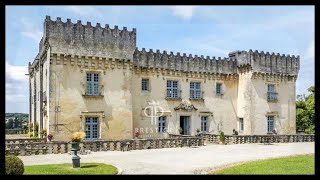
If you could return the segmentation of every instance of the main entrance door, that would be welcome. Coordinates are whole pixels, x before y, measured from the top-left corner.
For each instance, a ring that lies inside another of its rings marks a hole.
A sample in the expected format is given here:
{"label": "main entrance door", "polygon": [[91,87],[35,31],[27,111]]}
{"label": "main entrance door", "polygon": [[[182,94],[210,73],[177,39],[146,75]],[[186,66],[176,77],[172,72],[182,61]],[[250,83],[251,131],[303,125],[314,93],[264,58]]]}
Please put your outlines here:
{"label": "main entrance door", "polygon": [[181,127],[183,131],[182,132],[183,135],[189,135],[190,123],[190,116],[180,116],[180,127]]}

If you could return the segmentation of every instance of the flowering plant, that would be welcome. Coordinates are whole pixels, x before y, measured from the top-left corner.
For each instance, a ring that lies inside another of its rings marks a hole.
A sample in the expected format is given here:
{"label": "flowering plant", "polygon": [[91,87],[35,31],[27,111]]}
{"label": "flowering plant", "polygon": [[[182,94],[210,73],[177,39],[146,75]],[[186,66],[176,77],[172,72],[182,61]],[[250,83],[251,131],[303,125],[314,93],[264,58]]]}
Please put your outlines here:
{"label": "flowering plant", "polygon": [[47,137],[48,137],[49,141],[50,140],[54,137],[53,136],[50,132]]}
{"label": "flowering plant", "polygon": [[83,132],[76,132],[72,135],[71,140],[73,142],[79,142],[86,137],[86,134]]}
{"label": "flowering plant", "polygon": [[140,133],[141,132],[137,131],[135,133],[135,137],[139,137]]}

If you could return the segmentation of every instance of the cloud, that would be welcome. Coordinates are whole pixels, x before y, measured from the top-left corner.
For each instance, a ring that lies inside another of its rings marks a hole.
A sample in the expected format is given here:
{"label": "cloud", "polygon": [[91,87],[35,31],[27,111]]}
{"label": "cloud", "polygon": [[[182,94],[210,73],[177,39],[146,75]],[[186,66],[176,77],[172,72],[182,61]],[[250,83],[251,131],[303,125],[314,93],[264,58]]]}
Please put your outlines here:
{"label": "cloud", "polygon": [[12,65],[7,62],[6,63],[6,84],[5,88],[6,92],[6,112],[27,112],[28,106],[28,76],[24,75],[28,72],[27,66],[16,66]]}
{"label": "cloud", "polygon": [[6,77],[7,77],[13,80],[18,81],[24,81],[28,80],[28,78],[25,74],[29,73],[28,72],[28,67],[26,66],[16,66],[12,65],[7,62],[6,63]]}
{"label": "cloud", "polygon": [[312,40],[308,48],[307,47],[306,57],[304,58],[309,59],[313,59],[314,58],[315,50],[315,44],[314,40]]}
{"label": "cloud", "polygon": [[170,7],[172,11],[173,15],[181,18],[184,20],[190,20],[194,14],[195,8],[195,6],[173,6],[175,7]]}
{"label": "cloud", "polygon": [[67,6],[63,8],[65,9],[64,10],[72,12],[79,15],[88,16],[88,15],[93,16],[93,15],[96,16],[101,16],[102,14],[100,10],[98,8],[90,6]]}
{"label": "cloud", "polygon": [[22,34],[22,35],[26,37],[28,37],[34,40],[35,42],[39,43],[42,37],[42,32],[40,31],[33,32],[29,31],[24,31],[20,33]]}
{"label": "cloud", "polygon": [[29,19],[22,17],[20,20],[20,21],[24,28],[24,29],[25,30],[20,32],[22,36],[24,36],[32,39],[37,43],[39,43],[42,37],[43,33],[36,25],[37,24],[32,23],[33,21]]}

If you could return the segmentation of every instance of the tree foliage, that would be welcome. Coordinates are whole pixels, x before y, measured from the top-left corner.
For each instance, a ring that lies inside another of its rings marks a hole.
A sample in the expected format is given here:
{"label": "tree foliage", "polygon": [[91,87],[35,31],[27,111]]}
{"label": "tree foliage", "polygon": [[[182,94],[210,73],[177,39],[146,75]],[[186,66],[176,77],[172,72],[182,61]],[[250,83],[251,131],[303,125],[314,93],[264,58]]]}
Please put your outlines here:
{"label": "tree foliage", "polygon": [[315,132],[315,125],[314,121],[315,117],[315,88],[316,87],[312,86],[308,88],[308,90],[310,93],[307,97],[304,95],[299,95],[297,96],[296,107],[296,120],[297,130],[301,130],[305,132],[303,133],[310,134],[314,134]]}

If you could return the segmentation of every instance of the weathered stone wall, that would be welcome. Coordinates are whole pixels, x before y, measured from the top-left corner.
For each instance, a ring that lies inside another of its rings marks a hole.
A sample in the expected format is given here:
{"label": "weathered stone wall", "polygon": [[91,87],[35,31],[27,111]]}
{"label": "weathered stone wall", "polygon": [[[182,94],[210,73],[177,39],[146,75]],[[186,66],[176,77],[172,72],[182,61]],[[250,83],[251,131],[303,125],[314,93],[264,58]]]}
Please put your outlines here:
{"label": "weathered stone wall", "polygon": [[[242,67],[241,72],[239,75],[239,81],[238,98],[237,102],[238,106],[238,117],[244,118],[244,131],[239,133],[247,135],[256,134],[267,134],[267,116],[269,115],[274,116],[275,126],[278,130],[278,134],[295,134],[295,119],[296,121],[295,112],[295,79],[288,77],[281,77],[280,75],[270,76],[266,76],[262,74],[256,73],[252,73],[252,71],[248,70],[248,67]],[[268,84],[274,84],[276,89],[278,100],[273,102],[267,100],[267,89]],[[239,129],[239,119],[238,122],[238,131]]]}
{"label": "weathered stone wall", "polygon": [[144,47],[142,49],[140,52],[137,48],[134,53],[134,65],[138,67],[147,68],[155,68],[181,71],[184,72],[195,72],[212,73],[233,74],[237,73],[236,61],[231,61],[227,58],[221,59],[221,57],[216,58],[214,57],[211,59],[208,55],[205,59],[202,54],[199,58],[197,54],[193,57],[190,53],[187,57],[185,52],[181,56],[179,52],[176,55],[171,52],[168,55],[166,50],[161,53],[157,49],[155,53],[151,48],[147,53]]}
{"label": "weathered stone wall", "polygon": [[[106,59],[102,60],[89,58],[89,60],[82,59],[73,64],[70,56],[65,57],[60,54],[53,53],[51,58],[52,62],[50,70],[51,87],[50,106],[50,120],[55,119],[50,122],[50,132],[54,134],[56,139],[68,141],[73,133],[79,131],[84,131],[85,125],[85,117],[99,117],[100,134],[98,138],[107,139],[123,139],[132,137],[132,106],[131,87],[130,83],[131,75],[130,65],[126,62],[112,60]],[[86,85],[86,72],[98,73],[100,77],[100,86],[101,96],[95,96],[91,97],[85,95]]]}
{"label": "weathered stone wall", "polygon": [[255,72],[265,73],[272,74],[279,74],[297,76],[300,68],[300,58],[299,56],[295,57],[294,55],[290,56],[290,55],[285,56],[285,54],[280,55],[278,52],[277,54],[268,52],[264,53],[262,50],[260,53],[256,50],[255,51],[249,50],[248,52],[246,51],[237,51],[229,53],[229,59],[232,60],[237,60],[237,66],[239,67],[245,65],[251,65],[252,71]]}
{"label": "weathered stone wall", "polygon": [[[184,72],[164,71],[150,71],[139,68],[135,70],[132,81],[132,87],[133,97],[140,97],[138,98],[133,98],[133,117],[134,121],[133,128],[143,129],[142,135],[149,135],[153,138],[156,134],[158,124],[151,124],[151,118],[144,115],[144,108],[149,106],[148,102],[154,101],[159,103],[159,106],[163,108],[166,119],[166,127],[169,133],[178,134],[178,129],[180,126],[180,116],[190,116],[190,135],[196,135],[196,129],[201,129],[201,116],[208,116],[209,128],[209,132],[217,134],[219,129],[229,134],[232,134],[232,130],[236,128],[237,112],[236,108],[237,96],[237,87],[238,85],[237,76],[230,76],[228,79],[227,76],[209,75],[205,76],[197,73],[187,76]],[[179,88],[181,91],[181,99],[172,100],[166,99],[166,90],[167,80],[179,80]],[[190,96],[190,82],[193,81],[201,82],[201,89],[203,92],[203,100],[189,100]],[[197,110],[188,111],[184,110],[174,110],[185,100],[189,101]],[[148,78],[150,85],[150,92],[145,92],[141,91],[141,78]],[[217,82],[222,83],[223,96],[216,96],[215,87]],[[149,131],[153,128],[153,133]],[[147,128],[149,132],[145,132]]]}

